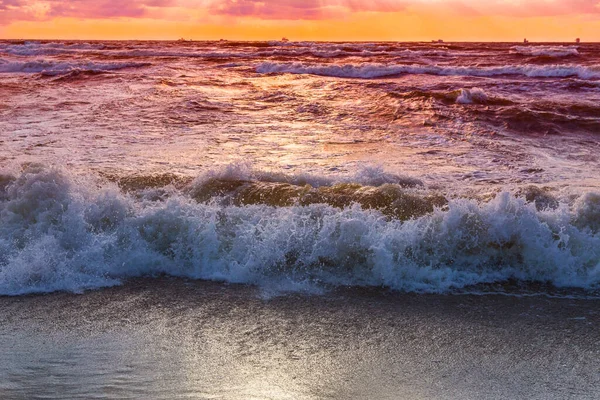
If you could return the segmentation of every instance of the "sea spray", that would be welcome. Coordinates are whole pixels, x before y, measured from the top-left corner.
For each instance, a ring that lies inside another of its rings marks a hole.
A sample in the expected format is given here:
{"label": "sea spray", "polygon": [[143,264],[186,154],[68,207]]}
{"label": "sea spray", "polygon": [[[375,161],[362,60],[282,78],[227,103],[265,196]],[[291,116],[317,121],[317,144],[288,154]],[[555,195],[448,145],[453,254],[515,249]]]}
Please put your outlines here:
{"label": "sea spray", "polygon": [[553,208],[540,208],[525,198],[504,192],[487,202],[464,198],[452,199],[443,207],[436,206],[423,215],[405,220],[392,217],[375,208],[366,209],[356,203],[339,207],[323,204],[272,206],[264,204],[228,205],[222,203],[220,195],[198,202],[186,191],[173,188],[168,196],[158,200],[123,192],[114,184],[95,179],[78,179],[60,170],[36,166],[5,180],[0,195],[0,294],[11,295],[65,290],[74,292],[116,284],[128,278],[164,274],[172,276],[253,284],[268,288],[323,288],[341,286],[364,286],[387,287],[399,291],[440,293],[473,285],[511,280],[548,283],[560,287],[596,289],[600,282],[600,195],[592,193],[584,194],[572,205],[562,203]]}

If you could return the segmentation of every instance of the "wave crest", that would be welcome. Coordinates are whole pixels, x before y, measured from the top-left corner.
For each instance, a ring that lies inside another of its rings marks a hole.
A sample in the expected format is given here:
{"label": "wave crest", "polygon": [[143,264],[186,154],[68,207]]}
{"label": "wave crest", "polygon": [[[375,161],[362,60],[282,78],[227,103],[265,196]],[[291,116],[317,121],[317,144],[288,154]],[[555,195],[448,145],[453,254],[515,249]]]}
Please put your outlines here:
{"label": "wave crest", "polygon": [[366,209],[355,203],[339,208],[324,204],[269,206],[261,202],[244,205],[225,205],[216,201],[198,202],[183,191],[175,190],[164,200],[151,200],[123,193],[114,185],[69,176],[60,170],[31,167],[16,175],[3,175],[0,196],[0,294],[10,295],[61,290],[77,291],[117,284],[126,278],[159,274],[261,285],[272,289],[281,284],[286,287],[359,286],[381,286],[403,291],[442,292],[471,285],[510,280],[545,282],[562,287],[597,288],[600,282],[600,194],[588,193],[571,206],[564,204],[542,209],[523,197],[502,193],[487,203],[465,198],[450,200],[446,208],[436,208],[422,216],[404,221],[388,218],[376,209]]}
{"label": "wave crest", "polygon": [[577,77],[581,79],[600,79],[600,67],[596,66],[564,65],[522,65],[487,67],[449,66],[431,65],[401,65],[370,63],[354,64],[312,64],[296,62],[292,63],[278,63],[264,62],[257,66],[256,71],[261,74],[278,73],[306,74],[345,78],[354,78],[371,79],[406,74],[420,74],[450,76],[467,76],[486,77],[508,75],[518,75],[530,77]]}
{"label": "wave crest", "polygon": [[521,55],[539,57],[539,56],[548,57],[559,57],[578,56],[579,52],[576,46],[515,46],[511,48],[511,53]]}
{"label": "wave crest", "polygon": [[62,75],[79,72],[99,73],[112,71],[129,68],[139,68],[152,65],[148,63],[137,63],[115,62],[100,63],[90,62],[62,62],[47,60],[40,60],[23,62],[21,61],[8,61],[0,59],[0,73],[38,73],[49,76]]}

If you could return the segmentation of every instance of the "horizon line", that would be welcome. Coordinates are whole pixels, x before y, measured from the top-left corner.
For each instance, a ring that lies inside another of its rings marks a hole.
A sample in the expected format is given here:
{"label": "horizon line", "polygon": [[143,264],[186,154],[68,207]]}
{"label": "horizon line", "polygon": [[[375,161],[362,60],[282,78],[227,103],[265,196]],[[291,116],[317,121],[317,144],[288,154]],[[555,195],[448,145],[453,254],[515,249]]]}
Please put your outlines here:
{"label": "horizon line", "polygon": [[[335,40],[289,40],[289,43],[300,43],[304,42],[321,43],[371,43],[375,42],[380,43],[433,43],[437,44],[458,43],[510,43],[531,44],[557,43],[566,44],[600,44],[600,41],[586,41],[576,42],[576,40],[566,41],[543,41],[533,41],[529,40],[525,43],[521,40],[515,41],[497,40],[499,41],[452,40],[448,41],[441,39],[434,39],[430,40],[349,40],[345,41]],[[249,43],[266,42],[279,42],[283,40],[279,39],[264,39],[260,40],[242,39],[186,39],[182,37],[178,39],[92,39],[80,38],[76,39],[54,38],[47,39],[33,38],[0,38],[0,41],[38,41],[42,42],[55,41],[79,41],[98,42],[102,41],[121,42],[133,41],[146,42],[219,42],[223,41],[228,42],[245,42]],[[439,43],[438,40],[444,40]]]}

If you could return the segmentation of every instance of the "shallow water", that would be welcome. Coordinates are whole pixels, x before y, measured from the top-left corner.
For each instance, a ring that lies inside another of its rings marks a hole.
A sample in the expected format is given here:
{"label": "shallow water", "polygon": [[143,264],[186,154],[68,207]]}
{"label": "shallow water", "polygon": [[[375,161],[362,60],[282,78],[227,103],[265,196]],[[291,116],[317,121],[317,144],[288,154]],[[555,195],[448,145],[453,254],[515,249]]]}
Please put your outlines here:
{"label": "shallow water", "polygon": [[133,281],[127,285],[79,295],[61,294],[0,298],[0,313],[4,321],[0,328],[3,361],[0,365],[0,396],[4,399],[46,398],[115,398],[298,399],[482,399],[526,398],[531,399],[596,399],[600,394],[598,300],[552,299],[537,297],[410,295],[373,290],[343,290],[324,296],[293,295],[264,300],[256,287],[168,279]]}

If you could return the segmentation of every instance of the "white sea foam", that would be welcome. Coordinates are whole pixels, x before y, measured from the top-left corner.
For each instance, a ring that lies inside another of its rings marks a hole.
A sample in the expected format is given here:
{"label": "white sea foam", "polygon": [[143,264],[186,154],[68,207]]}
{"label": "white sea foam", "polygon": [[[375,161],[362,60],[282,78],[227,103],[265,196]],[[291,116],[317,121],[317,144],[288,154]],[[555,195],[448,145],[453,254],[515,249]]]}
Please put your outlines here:
{"label": "white sea foam", "polygon": [[484,90],[480,88],[472,88],[470,89],[461,89],[459,95],[456,100],[456,103],[462,104],[485,103],[488,99],[488,97]]}
{"label": "white sea foam", "polygon": [[18,44],[6,43],[0,44],[0,52],[13,55],[26,56],[53,55],[75,53],[85,51],[101,50],[105,48],[105,45],[98,43],[70,43],[72,44],[49,42],[51,43],[29,42],[24,42],[26,43]]}
{"label": "white sea foam", "polygon": [[319,45],[315,42],[303,41],[298,42],[292,41],[270,41],[267,43],[271,46],[288,47],[310,47]]}
{"label": "white sea foam", "polygon": [[262,56],[304,56],[308,55],[325,58],[342,57],[404,57],[408,58],[413,57],[436,56],[458,56],[472,53],[458,52],[454,52],[444,49],[424,49],[416,50],[392,46],[388,44],[366,43],[357,44],[355,43],[339,43],[335,44],[329,43],[291,43],[284,43],[281,48],[277,48],[270,50],[260,51],[255,55]]}
{"label": "white sea foam", "polygon": [[488,67],[449,66],[429,65],[399,65],[372,63],[350,64],[316,64],[296,62],[290,63],[279,63],[265,62],[258,65],[256,69],[257,73],[281,73],[304,74],[348,78],[358,78],[367,79],[406,74],[422,74],[452,76],[471,76],[486,77],[508,75],[519,75],[531,77],[577,77],[581,79],[600,79],[600,66],[562,65],[519,65]]}
{"label": "white sea foam", "polygon": [[350,51],[334,47],[325,46],[321,47],[291,48],[276,48],[267,50],[239,52],[209,51],[210,52],[196,50],[178,51],[142,49],[120,51],[104,52],[108,55],[127,57],[155,57],[200,58],[240,58],[269,57],[284,57],[295,58],[306,57],[327,58],[350,57],[364,58],[375,57],[387,57],[410,58],[433,56],[450,56],[451,54],[443,50],[414,50],[406,49],[393,51],[387,50],[371,50],[363,49],[355,51]]}
{"label": "white sea foam", "polygon": [[147,63],[136,63],[114,62],[103,63],[89,62],[62,62],[49,60],[21,61],[10,61],[0,59],[0,73],[41,73],[45,75],[61,75],[76,71],[102,72],[111,71],[128,68],[136,68],[151,65]]}
{"label": "white sea foam", "polygon": [[[235,52],[219,51],[203,51],[196,49],[160,50],[145,48],[122,50],[102,50],[102,55],[116,57],[154,57],[177,58],[241,58],[264,57],[287,57],[291,58],[308,57],[325,58],[348,57],[358,57],[362,58],[375,57],[389,57],[412,58],[427,56],[446,56],[450,54],[443,50],[413,50],[407,49],[394,51],[384,50],[371,50],[363,49],[355,51],[349,51],[335,47],[324,46],[315,48],[276,48],[267,50]],[[21,56],[27,56],[58,55],[77,52],[82,50],[62,47],[33,47],[25,45],[16,45],[5,47],[0,46],[0,53]],[[101,49],[91,48],[88,50],[97,52]]]}
{"label": "white sea foam", "polygon": [[451,53],[445,50],[438,50],[434,49],[428,50],[418,50],[402,49],[392,50],[388,49],[350,48],[350,50],[344,47],[336,46],[324,46],[320,47],[313,47],[293,49],[277,49],[259,52],[254,55],[259,56],[284,56],[288,57],[311,56],[323,58],[348,57],[405,57],[410,58],[426,56],[440,56],[461,55]]}
{"label": "white sea foam", "polygon": [[591,193],[583,196],[572,206],[564,204],[554,210],[538,211],[535,206],[504,192],[488,203],[465,199],[450,201],[448,208],[408,221],[391,220],[374,210],[364,210],[356,206],[340,209],[325,205],[281,207],[255,206],[223,206],[216,203],[202,204],[177,191],[166,201],[138,200],[119,191],[114,185],[90,183],[57,170],[33,166],[13,178],[8,175],[0,175],[0,294],[8,295],[65,290],[74,292],[116,284],[129,277],[149,276],[160,273],[191,278],[255,284],[267,288],[298,288],[348,285],[389,287],[399,291],[441,292],[470,285],[511,279],[548,282],[561,287],[597,288],[600,283],[600,195]]}
{"label": "white sea foam", "polygon": [[529,56],[536,56],[559,57],[576,56],[580,54],[576,46],[516,46],[511,48],[511,53]]}
{"label": "white sea foam", "polygon": [[183,51],[175,51],[163,50],[161,51],[145,49],[140,49],[136,50],[122,51],[112,53],[112,55],[123,57],[155,57],[178,58],[240,58],[247,57],[251,54],[247,53],[217,52],[205,52]]}

